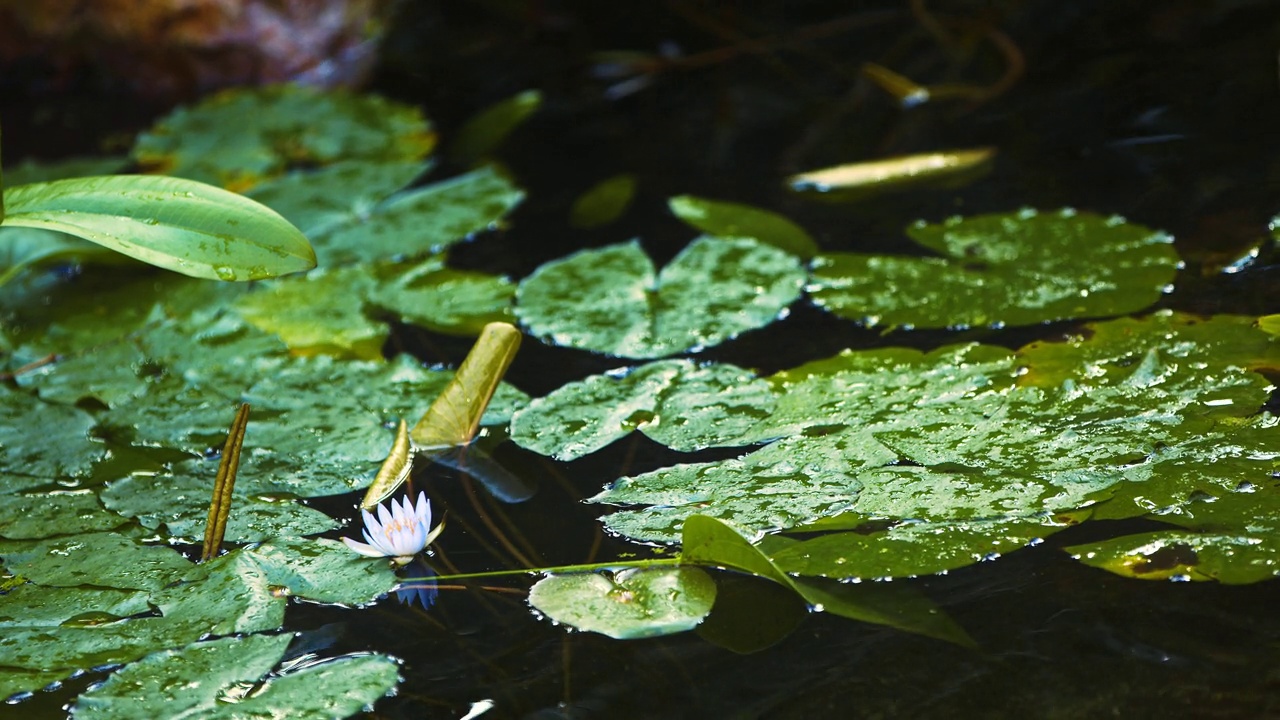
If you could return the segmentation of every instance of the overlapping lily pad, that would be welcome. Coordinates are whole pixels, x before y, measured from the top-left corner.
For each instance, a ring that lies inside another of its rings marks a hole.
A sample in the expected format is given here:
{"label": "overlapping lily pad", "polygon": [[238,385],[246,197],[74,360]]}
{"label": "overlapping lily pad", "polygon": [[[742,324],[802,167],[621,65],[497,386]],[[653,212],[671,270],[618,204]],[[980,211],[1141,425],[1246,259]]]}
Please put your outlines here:
{"label": "overlapping lily pad", "polygon": [[[230,638],[193,644],[181,649],[155,653],[118,671],[106,683],[82,695],[72,709],[72,717],[83,720],[148,717],[242,718],[246,717],[339,718],[355,714],[390,691],[398,680],[398,664],[387,656],[369,655],[340,658],[265,677],[284,655],[291,637],[287,635]],[[245,691],[262,682],[250,695]]]}
{"label": "overlapping lily pad", "polygon": [[[1225,317],[1211,320],[1161,313],[1146,319],[1100,323],[1069,342],[1033,344],[1017,352],[980,345],[953,346],[928,353],[896,348],[845,353],[767,378],[777,396],[773,410],[747,427],[718,420],[701,429],[700,447],[775,441],[735,459],[673,466],[617,481],[593,500],[614,504],[647,506],[613,513],[604,519],[609,529],[641,540],[676,540],[683,520],[695,513],[717,517],[752,535],[789,529],[852,530],[788,546],[775,557],[786,571],[837,577],[913,576],[962,566],[1023,546],[1082,519],[1076,509],[1094,506],[1100,514],[1115,502],[1128,517],[1155,509],[1133,502],[1135,497],[1176,507],[1199,493],[1231,491],[1240,481],[1267,482],[1278,457],[1276,420],[1258,412],[1269,396],[1269,382],[1240,365],[1275,366],[1280,354],[1248,319]],[[612,395],[595,407],[579,407],[576,428],[553,452],[596,441],[594,428],[620,411]]]}
{"label": "overlapping lily pad", "polygon": [[1154,303],[1172,281],[1179,262],[1168,235],[1118,218],[1068,210],[1045,212],[1026,211],[951,219],[941,224],[916,223],[906,231],[913,240],[941,257],[918,257],[836,253],[820,255],[813,262],[813,281],[809,289],[814,302],[832,313],[873,326],[939,328],[1027,325],[1056,320],[1117,315],[1142,309]]}
{"label": "overlapping lily pad", "polygon": [[805,276],[795,256],[751,239],[702,237],[690,244],[659,273],[636,241],[581,252],[544,265],[522,282],[517,293],[517,316],[530,332],[552,343],[628,358],[657,358],[712,346],[776,320],[799,295]]}

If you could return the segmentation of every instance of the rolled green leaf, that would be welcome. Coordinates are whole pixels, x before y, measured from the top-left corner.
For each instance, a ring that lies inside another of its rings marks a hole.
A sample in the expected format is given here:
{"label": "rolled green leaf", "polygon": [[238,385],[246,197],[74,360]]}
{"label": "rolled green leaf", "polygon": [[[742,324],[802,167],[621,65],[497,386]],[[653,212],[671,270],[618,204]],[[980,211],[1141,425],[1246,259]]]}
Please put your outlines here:
{"label": "rolled green leaf", "polygon": [[3,225],[41,228],[75,235],[142,261],[194,277],[235,281],[246,281],[308,270],[316,265],[315,254],[304,235],[276,212],[248,198],[200,182],[170,177],[132,175],[113,175],[70,179],[12,187],[5,193],[9,211]]}

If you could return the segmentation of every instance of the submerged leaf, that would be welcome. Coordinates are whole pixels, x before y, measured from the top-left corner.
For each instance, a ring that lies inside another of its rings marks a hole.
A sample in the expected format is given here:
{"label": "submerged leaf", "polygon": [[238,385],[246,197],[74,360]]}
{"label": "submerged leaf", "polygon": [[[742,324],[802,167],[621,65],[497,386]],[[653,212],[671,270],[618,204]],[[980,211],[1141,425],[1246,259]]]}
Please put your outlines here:
{"label": "submerged leaf", "polygon": [[1073,318],[1115,315],[1139,310],[1156,301],[1174,277],[1179,261],[1168,235],[1116,218],[1065,210],[1047,214],[1026,210],[1015,213],[953,218],[941,224],[918,223],[907,230],[912,239],[943,257],[918,257],[828,253],[814,259],[811,295],[815,304],[839,316],[876,326],[927,328],[1023,325]]}
{"label": "submerged leaf", "polygon": [[594,185],[579,196],[572,205],[569,217],[569,223],[572,228],[591,229],[610,224],[623,214],[631,204],[634,198],[637,182],[634,175],[624,173],[607,178]]}
{"label": "submerged leaf", "polygon": [[449,150],[449,154],[455,162],[466,165],[480,161],[497,150],[510,134],[538,110],[542,102],[542,94],[537,90],[528,90],[505,99],[486,108],[468,120],[459,130]]}
{"label": "submerged leaf", "polygon": [[668,204],[671,212],[684,222],[705,233],[717,236],[750,237],[761,243],[773,246],[804,259],[812,258],[820,250],[812,237],[801,227],[782,215],[742,204],[713,200],[686,195],[669,198]]}
{"label": "submerged leaf", "polygon": [[531,333],[557,344],[623,357],[656,358],[716,345],[746,331],[762,327],[777,319],[800,294],[804,276],[796,257],[753,240],[702,237],[692,243],[656,276],[652,263],[635,241],[583,252],[543,265],[519,285],[516,314]]}
{"label": "submerged leaf", "polygon": [[692,630],[710,612],[716,596],[716,585],[706,572],[696,567],[624,569],[616,574],[590,573],[546,576],[531,588],[528,601],[535,608],[557,622],[620,639],[647,638]]}

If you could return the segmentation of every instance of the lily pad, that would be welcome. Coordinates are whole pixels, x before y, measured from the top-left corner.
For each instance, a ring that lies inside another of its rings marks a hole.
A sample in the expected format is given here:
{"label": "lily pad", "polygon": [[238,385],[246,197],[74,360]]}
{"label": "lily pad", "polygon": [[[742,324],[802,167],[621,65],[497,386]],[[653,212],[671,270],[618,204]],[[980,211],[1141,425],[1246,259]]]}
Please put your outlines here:
{"label": "lily pad", "polygon": [[671,212],[684,222],[705,233],[718,236],[750,237],[762,243],[773,246],[804,259],[809,259],[818,253],[819,248],[807,231],[789,219],[777,213],[741,204],[683,195],[670,198],[668,204]]}
{"label": "lily pad", "polygon": [[242,552],[262,569],[271,584],[286,587],[291,595],[316,602],[358,605],[368,604],[392,590],[398,581],[388,562],[358,556],[342,542],[326,539],[307,539],[280,537]]}
{"label": "lily pad", "polygon": [[95,423],[92,415],[73,407],[47,403],[26,392],[0,388],[0,472],[48,478],[85,475],[95,461],[104,455],[104,447],[89,436]]}
{"label": "lily pad", "polygon": [[189,107],[179,108],[136,139],[132,158],[149,171],[194,179],[242,191],[266,179],[279,176],[292,167],[325,165],[344,160],[420,160],[432,150],[436,139],[430,125],[417,109],[370,95],[358,95],[341,90],[323,91],[292,84],[262,88],[226,90]]}
{"label": "lily pad", "polygon": [[837,315],[874,326],[917,328],[949,328],[1026,325],[1065,319],[1114,315],[1140,310],[1155,302],[1173,279],[1180,262],[1167,235],[1118,218],[1068,210],[1047,213],[1025,210],[1015,213],[952,218],[941,224],[918,223],[907,230],[913,240],[942,257],[917,257],[835,253],[820,255],[813,262],[813,279],[809,290],[815,304]]}
{"label": "lily pad", "polygon": [[6,495],[0,506],[0,537],[11,539],[35,539],[63,535],[110,530],[126,523],[128,519],[104,509],[96,496],[88,490],[77,491]]}
{"label": "lily pad", "polygon": [[314,170],[295,171],[260,184],[246,192],[247,196],[264,204],[279,213],[313,240],[336,226],[367,216],[377,205],[427,171],[431,165],[413,159],[380,161],[345,160]]}
{"label": "lily pad", "polygon": [[612,574],[592,573],[547,576],[530,589],[529,603],[555,621],[583,630],[601,633],[617,639],[631,639],[672,634],[692,629],[711,611],[716,592],[715,582],[701,569],[694,567],[631,569]]}
{"label": "lily pad", "polygon": [[397,194],[365,213],[312,238],[321,266],[389,258],[414,257],[437,252],[463,241],[480,232],[498,227],[505,216],[523,200],[524,193],[492,167],[485,167],[457,177]]}
{"label": "lily pad", "polygon": [[[926,353],[898,348],[847,352],[768,377],[776,402],[765,417],[734,423],[711,416],[688,431],[699,440],[679,449],[768,443],[735,459],[672,466],[616,481],[592,501],[631,506],[603,518],[609,529],[639,540],[675,541],[689,515],[709,515],[731,523],[749,536],[791,530],[859,530],[805,541],[777,555],[788,571],[842,578],[918,575],[959,567],[1027,545],[1081,519],[1075,510],[1088,507],[1095,516],[1130,517],[1184,504],[1198,493],[1220,494],[1247,478],[1261,485],[1280,459],[1274,445],[1280,423],[1267,414],[1254,415],[1268,400],[1270,383],[1240,365],[1272,366],[1278,350],[1244,318],[1197,319],[1165,312],[1146,319],[1099,323],[1067,342],[1032,344],[1017,352],[980,345],[950,346]],[[598,398],[579,393],[578,401],[601,406],[559,419],[567,431],[534,449],[563,456],[600,445],[598,430],[574,417],[629,418],[634,412],[624,394],[607,393]],[[521,417],[515,425],[517,438],[532,436]],[[602,377],[589,382],[605,388],[617,381]]]}
{"label": "lily pad", "polygon": [[[391,658],[380,655],[351,656],[309,665],[302,669],[264,678],[282,657],[291,637],[285,635],[232,638],[194,644],[185,648],[153,654],[116,672],[105,684],[82,695],[72,710],[72,717],[82,720],[103,720],[111,718],[165,717],[237,718],[254,717],[277,717],[329,719],[352,716],[390,691],[398,680],[398,665]],[[245,695],[246,686],[263,682],[252,694]]]}
{"label": "lily pad", "polygon": [[542,266],[519,285],[516,314],[530,332],[555,344],[629,358],[657,358],[716,345],[743,332],[765,326],[782,315],[799,294],[805,276],[796,257],[755,240],[702,237],[690,244],[659,275],[636,241],[581,252]]}
{"label": "lily pad", "polygon": [[258,328],[278,335],[295,354],[307,356],[321,354],[370,360],[381,359],[382,347],[389,333],[388,325],[369,319],[362,310],[363,298],[374,288],[374,279],[369,269],[364,265],[312,272],[303,277],[277,281],[243,297],[235,306],[241,315]]}
{"label": "lily pad", "polygon": [[126,536],[112,532],[83,533],[69,538],[0,541],[0,562],[10,571],[40,585],[58,587],[92,586],[122,589],[157,590],[176,580],[191,567],[191,563],[170,547],[146,546]]}
{"label": "lily pad", "polygon": [[[213,476],[199,477],[186,475],[162,476],[133,476],[110,483],[101,493],[102,501],[110,510],[138,521],[145,527],[153,530],[163,526],[169,541],[198,545],[204,536],[212,494]],[[234,494],[231,501],[231,513],[226,527],[225,541],[231,543],[259,542],[283,535],[305,536],[321,533],[338,527],[338,523],[323,513],[289,500],[247,494],[242,491]]]}
{"label": "lily pad", "polygon": [[567,461],[589,454],[637,430],[659,442],[679,451],[692,451],[716,445],[727,436],[732,444],[772,411],[776,399],[769,385],[750,372],[730,365],[699,365],[687,360],[658,361],[624,372],[595,376],[566,385],[548,395],[534,400],[512,417],[511,438],[523,447]]}

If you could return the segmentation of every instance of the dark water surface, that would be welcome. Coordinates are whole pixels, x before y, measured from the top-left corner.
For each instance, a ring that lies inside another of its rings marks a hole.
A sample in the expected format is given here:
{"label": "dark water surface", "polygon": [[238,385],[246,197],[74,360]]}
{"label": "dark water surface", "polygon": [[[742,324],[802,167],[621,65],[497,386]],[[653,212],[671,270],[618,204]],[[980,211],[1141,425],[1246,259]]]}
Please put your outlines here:
{"label": "dark water surface", "polygon": [[[908,252],[901,229],[911,221],[1029,206],[1115,213],[1173,234],[1188,266],[1161,305],[1190,312],[1280,313],[1271,249],[1243,272],[1222,275],[1216,268],[1265,239],[1269,220],[1280,208],[1279,6],[1270,2],[1002,0],[928,3],[957,41],[942,47],[905,2],[493,2],[408,2],[394,26],[371,89],[426,108],[446,143],[469,115],[529,87],[544,92],[543,110],[513,135],[499,155],[530,194],[507,229],[452,251],[455,264],[519,276],[564,253],[638,237],[661,264],[696,235],[666,212],[666,197],[685,193],[755,204],[783,212],[808,228],[824,249]],[[1074,562],[1060,548],[1143,528],[1139,522],[1087,524],[990,563],[912,582],[942,606],[979,642],[977,651],[822,614],[807,615],[776,645],[747,655],[727,651],[693,634],[626,642],[561,629],[532,615],[523,597],[528,582],[490,582],[443,590],[428,613],[387,601],[366,612],[293,604],[286,620],[324,653],[386,651],[406,660],[398,696],[377,703],[372,718],[456,718],[490,705],[482,718],[911,718],[1280,717],[1280,622],[1274,581],[1247,587],[1127,580]],[[570,464],[555,463],[504,443],[492,447],[496,459],[540,487],[530,503],[502,506],[454,470],[420,472],[414,482],[450,513],[437,564],[473,571],[516,566],[504,541],[548,564],[603,560],[637,548],[600,535],[596,507],[577,502],[616,477],[690,459],[640,438]],[[992,173],[965,187],[910,190],[850,205],[818,205],[787,195],[780,180],[790,173],[859,159],[988,145],[1000,150]],[[1014,347],[1071,330],[1071,323],[1001,331],[879,334],[798,305],[787,320],[698,356],[771,371],[854,347],[897,345],[929,347],[973,338]],[[3,80],[7,158],[97,148],[93,121],[73,132],[67,120],[93,102],[56,88],[21,87]],[[993,85],[1018,61],[1025,69],[1007,90],[979,101],[940,101],[905,111],[858,74],[869,60],[923,81]],[[533,395],[623,363],[528,341],[508,378]],[[568,206],[591,184],[621,171],[639,178],[637,201],[618,223],[590,232],[568,228]],[[683,55],[618,98],[615,79],[593,79],[594,53],[619,50],[656,53],[666,47]],[[737,618],[712,616],[716,623],[739,623],[738,635],[765,634],[792,602],[759,580],[726,578],[721,592],[757,601]],[[400,327],[389,349],[407,349],[432,362],[458,362],[470,343]],[[98,673],[0,712],[51,717]],[[144,127],[161,108],[122,104],[111,130]],[[334,515],[351,516],[355,497],[315,504]],[[999,53],[990,28],[1018,48]],[[460,171],[445,161],[433,179]]]}

